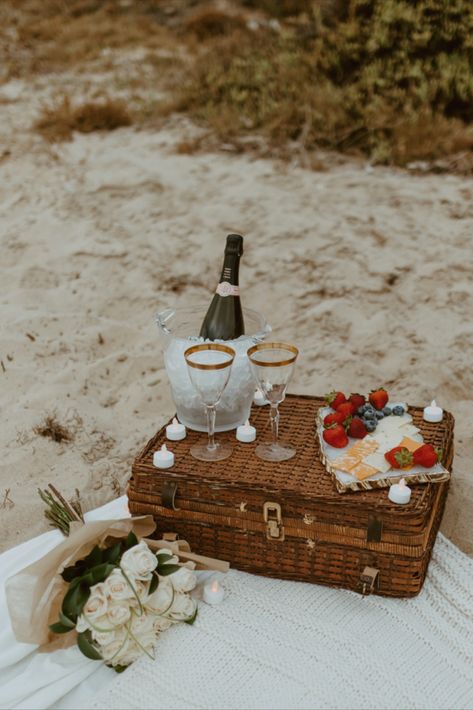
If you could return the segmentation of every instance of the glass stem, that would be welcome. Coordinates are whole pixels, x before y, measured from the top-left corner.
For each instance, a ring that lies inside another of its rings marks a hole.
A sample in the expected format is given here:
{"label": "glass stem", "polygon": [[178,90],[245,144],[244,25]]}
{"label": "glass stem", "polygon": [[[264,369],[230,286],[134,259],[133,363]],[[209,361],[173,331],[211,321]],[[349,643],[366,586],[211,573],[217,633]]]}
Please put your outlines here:
{"label": "glass stem", "polygon": [[272,435],[272,443],[277,445],[278,439],[279,415],[278,406],[277,404],[271,404],[270,411],[270,415]]}
{"label": "glass stem", "polygon": [[214,434],[215,434],[216,405],[207,405],[206,410],[207,415],[208,437],[208,450],[215,450],[216,447]]}

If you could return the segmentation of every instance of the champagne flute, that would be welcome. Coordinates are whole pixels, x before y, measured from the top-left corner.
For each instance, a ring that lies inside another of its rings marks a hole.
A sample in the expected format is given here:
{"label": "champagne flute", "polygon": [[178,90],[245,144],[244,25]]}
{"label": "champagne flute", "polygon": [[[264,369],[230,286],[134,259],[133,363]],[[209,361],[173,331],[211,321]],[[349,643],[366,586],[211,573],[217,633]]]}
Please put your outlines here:
{"label": "champagne flute", "polygon": [[228,382],[234,358],[236,353],[231,347],[214,343],[204,343],[187,348],[184,355],[192,384],[199,395],[206,409],[208,432],[208,444],[197,444],[191,447],[190,452],[194,458],[204,461],[218,461],[228,458],[232,452],[232,446],[227,443],[220,443],[215,441],[215,429],[216,407]]}
{"label": "champagne flute", "polygon": [[270,415],[272,435],[272,441],[259,444],[256,448],[255,452],[258,457],[267,461],[283,461],[291,458],[296,454],[296,449],[288,443],[279,441],[278,435],[279,423],[279,405],[284,399],[288,383],[293,373],[295,362],[300,351],[294,346],[286,343],[260,343],[251,347],[247,352],[251,367],[259,387],[270,404]]}

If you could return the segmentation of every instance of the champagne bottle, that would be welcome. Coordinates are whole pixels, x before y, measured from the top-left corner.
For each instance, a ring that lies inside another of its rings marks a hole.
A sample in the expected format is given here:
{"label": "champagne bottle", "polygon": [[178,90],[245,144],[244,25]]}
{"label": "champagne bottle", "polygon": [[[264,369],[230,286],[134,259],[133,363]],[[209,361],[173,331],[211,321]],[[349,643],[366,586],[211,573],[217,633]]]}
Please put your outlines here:
{"label": "champagne bottle", "polygon": [[240,299],[239,282],[239,266],[240,258],[243,253],[243,237],[235,234],[229,234],[227,238],[223,266],[219,284],[201,327],[200,334],[204,339],[217,340],[225,340],[236,339],[244,333],[244,322]]}

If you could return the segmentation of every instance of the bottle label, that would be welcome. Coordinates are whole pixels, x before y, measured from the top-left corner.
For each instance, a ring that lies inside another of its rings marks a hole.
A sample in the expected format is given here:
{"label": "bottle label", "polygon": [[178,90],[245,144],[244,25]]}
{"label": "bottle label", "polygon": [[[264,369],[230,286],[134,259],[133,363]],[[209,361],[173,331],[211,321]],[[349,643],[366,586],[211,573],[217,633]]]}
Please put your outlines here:
{"label": "bottle label", "polygon": [[234,285],[224,281],[219,283],[217,287],[216,292],[219,296],[226,297],[231,295],[234,296],[240,296],[240,291],[239,286]]}

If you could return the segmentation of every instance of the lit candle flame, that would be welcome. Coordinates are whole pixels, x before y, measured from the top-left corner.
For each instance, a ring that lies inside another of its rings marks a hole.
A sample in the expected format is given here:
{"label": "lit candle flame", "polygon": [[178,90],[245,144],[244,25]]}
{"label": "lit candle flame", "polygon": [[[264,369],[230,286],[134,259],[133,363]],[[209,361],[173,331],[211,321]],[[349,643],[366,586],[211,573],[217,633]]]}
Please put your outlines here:
{"label": "lit candle flame", "polygon": [[166,444],[163,443],[161,449],[161,453],[163,454],[167,453],[168,450],[167,449]]}
{"label": "lit candle flame", "polygon": [[248,418],[245,423],[245,427],[250,427],[250,422]]}
{"label": "lit candle flame", "polygon": [[399,481],[399,487],[402,489],[406,488],[406,480],[407,479],[403,478]]}
{"label": "lit candle flame", "polygon": [[431,407],[437,407],[436,401],[434,400],[432,400],[431,405]]}
{"label": "lit candle flame", "polygon": [[176,417],[174,417],[172,421],[172,425],[178,425],[179,423]]}
{"label": "lit candle flame", "polygon": [[211,584],[211,588],[212,592],[218,592],[220,587],[218,580],[214,580]]}

